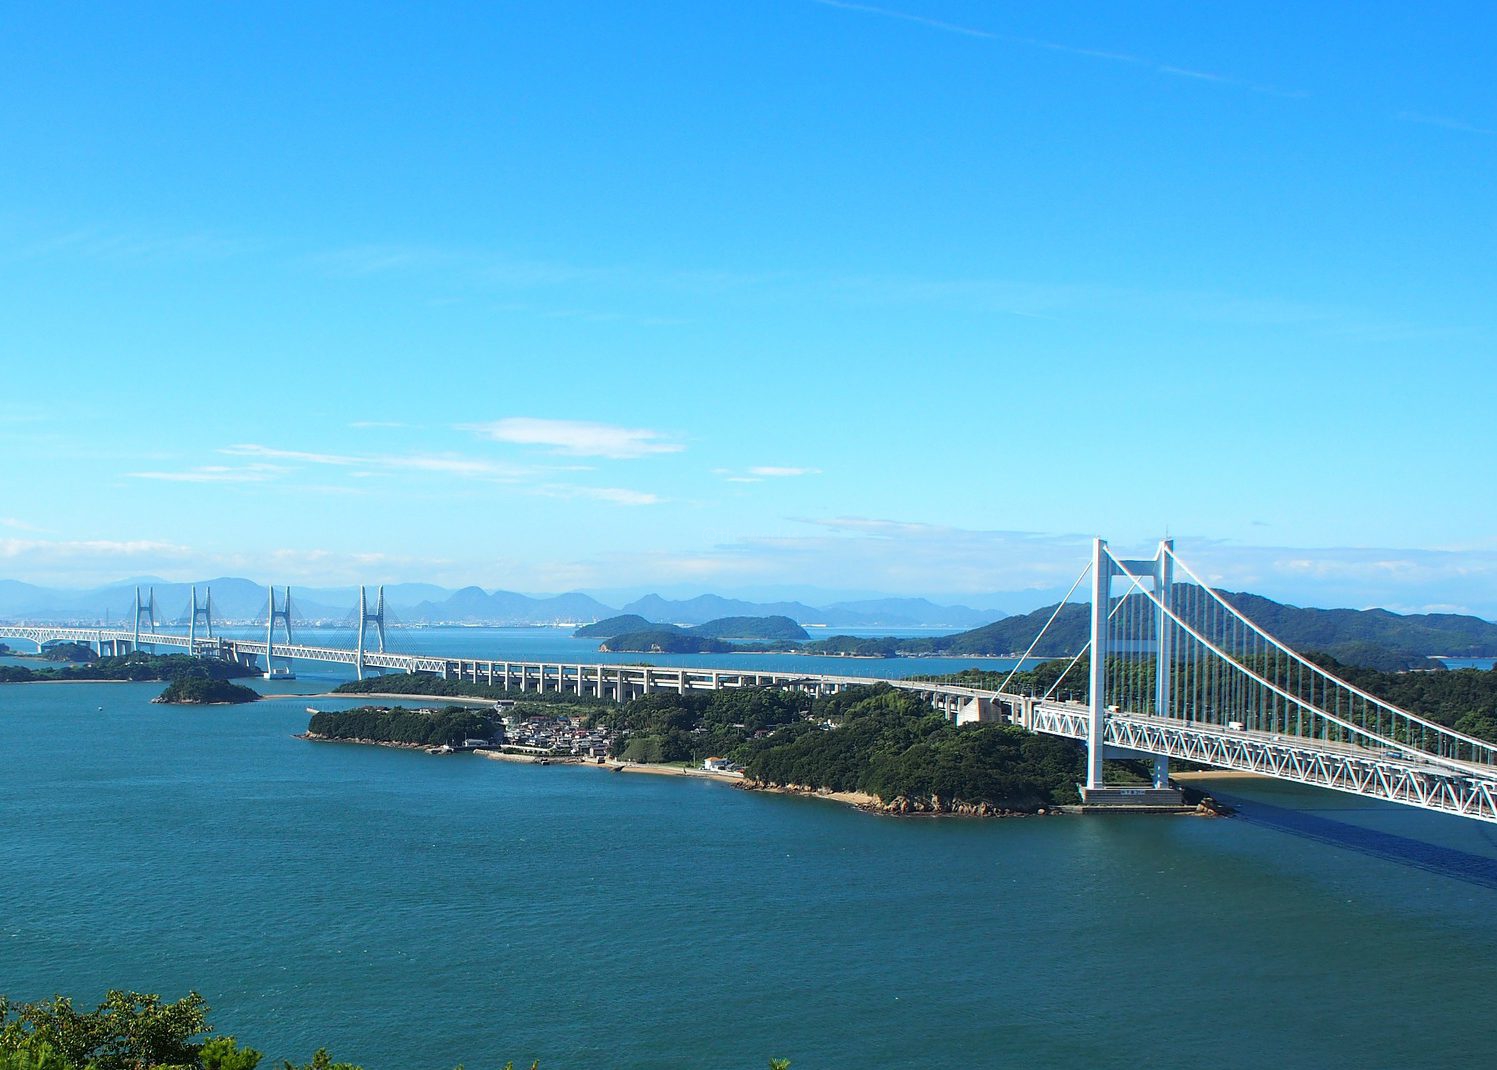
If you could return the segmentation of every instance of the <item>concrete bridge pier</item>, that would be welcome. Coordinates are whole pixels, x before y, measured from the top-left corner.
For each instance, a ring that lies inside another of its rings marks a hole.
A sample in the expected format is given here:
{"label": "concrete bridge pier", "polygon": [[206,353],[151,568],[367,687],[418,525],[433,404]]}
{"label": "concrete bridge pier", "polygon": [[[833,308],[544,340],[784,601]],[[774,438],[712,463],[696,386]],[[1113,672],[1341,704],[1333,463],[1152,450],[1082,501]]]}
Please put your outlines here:
{"label": "concrete bridge pier", "polygon": [[994,720],[992,703],[990,699],[975,695],[956,711],[956,721],[957,725],[988,722]]}

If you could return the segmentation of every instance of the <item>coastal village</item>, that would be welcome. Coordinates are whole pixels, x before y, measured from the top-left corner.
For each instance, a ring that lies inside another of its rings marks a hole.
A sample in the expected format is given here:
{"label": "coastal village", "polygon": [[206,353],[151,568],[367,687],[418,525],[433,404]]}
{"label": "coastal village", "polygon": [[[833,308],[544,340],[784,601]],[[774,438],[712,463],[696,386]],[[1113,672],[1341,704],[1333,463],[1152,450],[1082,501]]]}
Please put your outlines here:
{"label": "coastal village", "polygon": [[[599,725],[590,726],[586,717],[578,715],[537,715],[515,701],[501,700],[493,705],[491,712],[497,730],[491,739],[465,739],[461,748],[434,748],[448,753],[457,749],[527,755],[539,761],[556,760],[603,764],[608,761],[615,735],[609,728]],[[739,767],[724,757],[707,755],[697,768],[701,772],[732,775],[740,772]],[[416,712],[436,713],[435,707],[421,707]]]}
{"label": "coastal village", "polygon": [[613,737],[611,730],[601,726],[589,727],[584,717],[559,715],[553,716],[527,715],[517,711],[515,702],[501,702],[495,704],[493,715],[497,724],[502,725],[502,736],[489,742],[507,749],[549,756],[572,757],[602,762],[606,757]]}

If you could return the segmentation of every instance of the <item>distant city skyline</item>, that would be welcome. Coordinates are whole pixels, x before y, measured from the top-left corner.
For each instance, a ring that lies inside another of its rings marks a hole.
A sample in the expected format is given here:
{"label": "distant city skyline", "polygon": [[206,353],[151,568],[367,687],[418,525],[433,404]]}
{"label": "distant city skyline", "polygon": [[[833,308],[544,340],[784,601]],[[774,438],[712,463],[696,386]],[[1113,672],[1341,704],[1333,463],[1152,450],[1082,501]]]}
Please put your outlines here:
{"label": "distant city skyline", "polygon": [[1068,586],[1096,534],[1141,551],[1168,533],[1214,583],[1303,605],[1497,614],[1497,507],[1483,485],[1497,375],[1493,257],[1497,103],[1487,53],[1497,13],[1482,5],[1265,11],[1144,6],[1011,10],[960,0],[879,4],[787,0],[740,8],[667,3],[640,10],[581,4],[411,11],[194,9],[15,9],[0,47],[0,87],[23,106],[0,113],[9,166],[0,170],[0,578],[76,589],[148,574],[183,581],[225,574],[306,585],[418,581],[519,591],[928,598],[947,603]]}

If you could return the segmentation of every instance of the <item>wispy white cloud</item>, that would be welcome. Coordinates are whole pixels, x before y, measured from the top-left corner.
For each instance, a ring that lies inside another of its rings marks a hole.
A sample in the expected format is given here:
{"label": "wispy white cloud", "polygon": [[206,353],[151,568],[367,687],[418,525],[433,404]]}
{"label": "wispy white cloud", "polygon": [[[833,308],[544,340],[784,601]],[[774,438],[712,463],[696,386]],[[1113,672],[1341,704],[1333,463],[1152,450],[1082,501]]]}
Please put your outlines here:
{"label": "wispy white cloud", "polygon": [[581,421],[513,417],[486,423],[462,425],[460,429],[474,432],[491,440],[513,444],[547,447],[553,453],[569,456],[615,459],[634,459],[652,455],[681,452],[685,447],[660,431]]}
{"label": "wispy white cloud", "polygon": [[822,469],[811,467],[800,467],[764,465],[751,467],[741,470],[726,468],[714,468],[713,474],[723,478],[726,482],[744,484],[759,483],[771,479],[793,478],[820,474]]}
{"label": "wispy white cloud", "polygon": [[365,458],[347,455],[283,449],[253,443],[234,444],[220,449],[219,453],[232,456],[260,457],[303,462],[316,465],[347,466],[369,463]]}
{"label": "wispy white cloud", "polygon": [[65,578],[71,581],[98,578],[116,579],[123,575],[157,570],[160,566],[187,561],[193,554],[187,546],[155,540],[51,540],[8,538],[0,540],[0,560],[11,574],[25,576],[31,583]]}
{"label": "wispy white cloud", "polygon": [[471,562],[458,566],[451,558],[438,554],[409,555],[361,548],[335,549],[316,547],[223,551],[158,540],[80,540],[0,539],[0,566],[10,575],[23,576],[30,582],[79,587],[120,581],[123,577],[145,573],[185,582],[217,575],[247,575],[267,582],[330,585],[370,581],[371,577],[427,579],[450,571],[450,579],[469,582],[475,567]]}
{"label": "wispy white cloud", "polygon": [[30,533],[43,533],[44,529],[15,517],[0,517],[0,526],[14,530]]}
{"label": "wispy white cloud", "polygon": [[199,483],[249,483],[270,481],[287,470],[282,466],[265,464],[253,464],[239,467],[223,466],[199,466],[181,471],[140,471],[124,473],[129,478],[168,482]]}
{"label": "wispy white cloud", "polygon": [[750,474],[761,477],[774,478],[790,478],[811,475],[820,474],[821,469],[810,467],[769,466],[756,466],[749,469]]}
{"label": "wispy white cloud", "polygon": [[410,471],[505,481],[515,481],[535,474],[538,469],[475,458],[452,455],[424,455],[410,454],[362,455],[330,453],[286,449],[251,443],[242,443],[221,448],[218,452],[231,456],[255,457],[342,468],[357,468],[363,470]]}
{"label": "wispy white cloud", "polygon": [[1459,132],[1477,134],[1485,136],[1497,136],[1497,129],[1482,126],[1450,117],[1427,114],[1403,109],[1393,115],[1396,120],[1411,123],[1436,127]]}
{"label": "wispy white cloud", "polygon": [[19,246],[12,254],[26,259],[37,258],[64,257],[110,264],[165,264],[225,259],[261,251],[267,246],[260,240],[202,231],[185,232],[134,230],[105,227],[87,227],[56,234]]}
{"label": "wispy white cloud", "polygon": [[931,29],[967,37],[1145,68],[1162,75],[1216,83],[1268,95],[1294,98],[1308,96],[1305,92],[1277,87],[1227,75],[1198,70],[1125,52],[1080,46],[1021,35],[1002,33],[885,7],[842,0],[811,0],[822,6],[921,25]]}
{"label": "wispy white cloud", "polygon": [[660,504],[664,499],[654,493],[614,487],[597,487],[569,484],[550,484],[537,488],[536,493],[549,497],[572,499],[577,498],[588,499],[621,506],[644,506]]}

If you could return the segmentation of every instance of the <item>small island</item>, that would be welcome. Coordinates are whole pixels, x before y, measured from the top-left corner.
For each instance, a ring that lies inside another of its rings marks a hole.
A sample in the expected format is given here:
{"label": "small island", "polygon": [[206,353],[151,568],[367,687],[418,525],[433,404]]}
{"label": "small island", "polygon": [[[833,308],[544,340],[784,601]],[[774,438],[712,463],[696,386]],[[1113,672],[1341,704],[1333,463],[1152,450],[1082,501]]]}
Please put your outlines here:
{"label": "small island", "polygon": [[[83,659],[63,658],[61,664],[37,668],[0,664],[0,684],[34,682],[169,681],[181,678],[202,677],[217,680],[259,676],[258,670],[231,661],[183,654],[157,655],[139,651],[120,656],[96,657],[84,647],[90,657]],[[60,660],[44,654],[41,660]]]}
{"label": "small island", "polygon": [[628,614],[579,628],[574,637],[595,637],[605,639],[599,649],[606,652],[691,653],[729,653],[739,649],[732,641],[767,642],[794,646],[809,638],[808,633],[792,619],[782,616],[720,618],[694,627],[650,622],[636,615]]}
{"label": "small island", "polygon": [[200,676],[188,676],[175,679],[153,702],[162,704],[201,705],[241,704],[259,700],[262,696],[252,689],[226,681]]}
{"label": "small island", "polygon": [[493,737],[502,734],[491,715],[461,706],[448,706],[442,709],[367,706],[343,711],[320,711],[312,715],[304,738],[316,741],[337,741],[426,748],[443,747],[454,749],[488,744]]}

